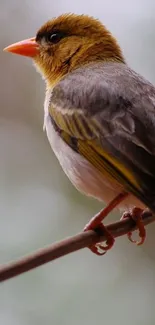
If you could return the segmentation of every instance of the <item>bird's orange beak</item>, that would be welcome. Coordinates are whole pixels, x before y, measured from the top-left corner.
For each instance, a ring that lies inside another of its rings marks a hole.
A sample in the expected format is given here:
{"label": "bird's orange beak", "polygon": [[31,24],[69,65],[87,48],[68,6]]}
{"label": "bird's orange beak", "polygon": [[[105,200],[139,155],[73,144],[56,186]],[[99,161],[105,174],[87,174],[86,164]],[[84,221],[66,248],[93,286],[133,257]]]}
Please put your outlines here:
{"label": "bird's orange beak", "polygon": [[4,47],[4,51],[10,52],[13,53],[24,56],[31,57],[33,58],[34,57],[39,53],[39,45],[36,43],[35,38],[30,38],[32,39],[27,39],[13,44],[5,48]]}

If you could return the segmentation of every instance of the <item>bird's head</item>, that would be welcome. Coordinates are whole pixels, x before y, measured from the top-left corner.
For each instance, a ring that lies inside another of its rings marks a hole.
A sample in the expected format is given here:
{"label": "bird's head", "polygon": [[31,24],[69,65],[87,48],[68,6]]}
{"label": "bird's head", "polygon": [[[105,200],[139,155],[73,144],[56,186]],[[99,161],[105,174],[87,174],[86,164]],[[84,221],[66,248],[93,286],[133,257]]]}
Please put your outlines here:
{"label": "bird's head", "polygon": [[114,61],[125,62],[120,48],[116,40],[101,22],[91,17],[85,15],[65,14],[49,21],[41,27],[34,38],[28,39],[11,45],[4,49],[6,51],[30,57],[33,59],[38,69],[46,81],[48,85],[52,86],[58,82],[63,76],[74,69],[90,62],[105,61]]}

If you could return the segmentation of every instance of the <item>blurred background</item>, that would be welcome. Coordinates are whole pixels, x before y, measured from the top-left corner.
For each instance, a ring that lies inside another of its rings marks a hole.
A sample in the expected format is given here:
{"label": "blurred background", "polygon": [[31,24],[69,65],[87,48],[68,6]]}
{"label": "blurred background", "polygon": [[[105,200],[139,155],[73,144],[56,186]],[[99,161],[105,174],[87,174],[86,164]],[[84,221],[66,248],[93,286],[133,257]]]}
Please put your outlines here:
{"label": "blurred background", "polygon": [[[0,264],[13,260],[56,241],[79,232],[94,213],[103,206],[94,200],[83,196],[74,189],[61,169],[53,153],[42,129],[43,121],[43,106],[45,85],[40,76],[35,70],[30,59],[3,53],[2,49],[12,43],[22,39],[34,36],[38,28],[47,20],[53,17],[66,12],[85,13],[92,15],[102,20],[118,39],[129,64],[155,84],[155,0],[132,0],[128,1],[118,0],[91,0],[88,4],[82,0],[75,1],[31,0],[1,0],[0,5],[0,70],[0,217]],[[155,224],[147,227],[147,239],[144,247],[135,247],[124,237],[117,240],[114,248],[102,258],[92,255],[87,249],[82,250],[1,284],[0,291],[0,325],[34,325],[51,324],[55,325],[102,324],[137,325],[142,324],[153,325],[155,320],[155,311],[154,307],[155,295]],[[108,218],[107,222],[118,219],[119,215],[114,214]]]}

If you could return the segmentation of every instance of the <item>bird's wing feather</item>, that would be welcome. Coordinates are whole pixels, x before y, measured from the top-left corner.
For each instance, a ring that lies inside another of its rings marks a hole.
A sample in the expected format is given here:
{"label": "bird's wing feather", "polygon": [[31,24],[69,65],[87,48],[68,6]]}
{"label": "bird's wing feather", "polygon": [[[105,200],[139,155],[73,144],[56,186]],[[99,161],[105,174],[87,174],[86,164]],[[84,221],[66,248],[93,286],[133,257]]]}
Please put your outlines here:
{"label": "bird's wing feather", "polygon": [[53,90],[49,107],[50,114],[57,126],[62,131],[61,135],[65,141],[97,168],[103,175],[106,171],[117,181],[123,185],[124,189],[132,193],[151,208],[155,210],[155,88],[148,82],[126,66],[125,64],[115,63],[109,63],[105,64],[96,64],[81,68],[71,73],[58,84]]}

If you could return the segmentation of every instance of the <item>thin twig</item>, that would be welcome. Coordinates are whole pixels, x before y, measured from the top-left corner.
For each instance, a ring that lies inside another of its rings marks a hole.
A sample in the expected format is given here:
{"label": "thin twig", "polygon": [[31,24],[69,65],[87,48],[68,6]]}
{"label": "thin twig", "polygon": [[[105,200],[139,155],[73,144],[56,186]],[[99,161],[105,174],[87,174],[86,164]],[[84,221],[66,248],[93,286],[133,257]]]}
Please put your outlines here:
{"label": "thin twig", "polygon": [[[0,282],[2,282],[33,269],[46,263],[54,260],[60,257],[84,248],[89,246],[89,245],[97,243],[97,242],[106,240],[105,236],[97,234],[95,231],[85,231],[87,232],[82,232],[74,236],[65,239],[59,242],[53,244],[47,247],[41,249],[25,257],[23,257],[17,261],[9,263],[0,267]],[[113,223],[108,225],[107,228],[115,238],[122,236],[128,233],[128,232],[136,229],[135,222],[131,219],[127,218],[127,219]],[[146,210],[143,214],[142,218],[145,225],[155,221],[155,218],[150,211]]]}

